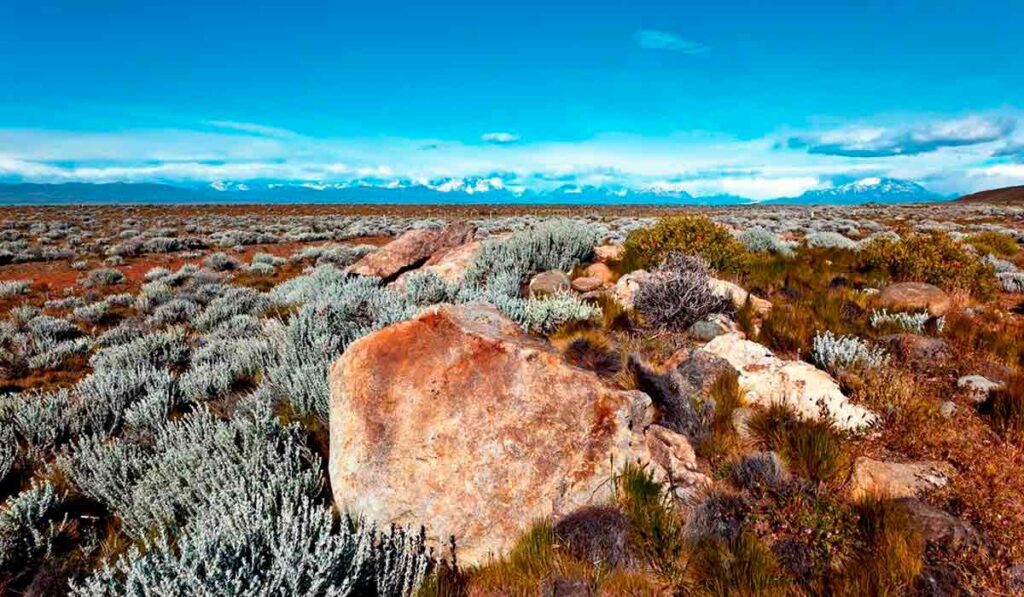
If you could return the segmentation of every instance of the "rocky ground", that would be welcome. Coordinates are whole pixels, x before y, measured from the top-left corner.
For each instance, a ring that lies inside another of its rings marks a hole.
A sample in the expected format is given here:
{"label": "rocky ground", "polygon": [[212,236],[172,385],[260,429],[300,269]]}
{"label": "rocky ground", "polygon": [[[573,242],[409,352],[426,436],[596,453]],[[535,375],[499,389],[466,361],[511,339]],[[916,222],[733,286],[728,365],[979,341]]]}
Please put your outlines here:
{"label": "rocky ground", "polygon": [[0,225],[0,587],[13,594],[341,594],[504,595],[837,594],[1008,595],[1024,592],[1024,225],[1024,208],[972,204],[919,207],[755,207],[719,209],[608,208],[583,215],[569,208],[272,206],[8,209]]}

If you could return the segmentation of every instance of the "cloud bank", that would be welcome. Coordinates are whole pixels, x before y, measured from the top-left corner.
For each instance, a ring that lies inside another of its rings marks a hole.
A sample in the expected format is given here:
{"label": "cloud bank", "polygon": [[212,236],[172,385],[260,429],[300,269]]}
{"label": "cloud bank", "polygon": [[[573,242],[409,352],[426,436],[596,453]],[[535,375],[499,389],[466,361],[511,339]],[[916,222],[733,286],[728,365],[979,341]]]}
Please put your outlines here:
{"label": "cloud bank", "polygon": [[1024,139],[1015,112],[1000,113],[917,121],[911,124],[860,124],[827,130],[785,131],[754,139],[739,139],[725,134],[679,133],[657,137],[612,133],[577,141],[524,141],[511,132],[488,132],[475,139],[359,138],[320,138],[265,125],[227,121],[203,121],[193,129],[149,129],[90,132],[26,129],[0,129],[0,181],[61,182],[161,182],[189,184],[272,182],[276,183],[405,185],[418,183],[447,184],[454,190],[549,190],[565,185],[592,185],[612,188],[684,191],[696,196],[731,194],[756,199],[795,195],[867,176],[914,180],[943,195],[1024,183]]}
{"label": "cloud bank", "polygon": [[806,149],[809,153],[847,157],[883,157],[929,153],[943,148],[969,146],[1007,139],[1016,128],[1016,121],[1009,118],[976,117],[930,122],[913,126],[888,128],[872,127],[858,127],[788,138],[789,148]]}

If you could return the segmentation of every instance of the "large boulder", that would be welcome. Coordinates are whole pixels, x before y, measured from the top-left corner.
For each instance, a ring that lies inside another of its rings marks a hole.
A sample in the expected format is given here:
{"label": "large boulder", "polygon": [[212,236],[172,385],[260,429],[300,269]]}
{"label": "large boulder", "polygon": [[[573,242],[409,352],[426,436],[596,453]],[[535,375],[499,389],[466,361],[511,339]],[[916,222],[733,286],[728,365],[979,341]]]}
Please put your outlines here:
{"label": "large boulder", "polygon": [[384,246],[379,250],[365,256],[349,267],[346,271],[357,275],[378,277],[389,281],[402,272],[418,267],[441,250],[459,246],[471,240],[474,230],[472,224],[457,222],[442,227],[426,228],[410,230]]}
{"label": "large boulder", "polygon": [[479,252],[483,245],[482,241],[475,241],[454,247],[446,247],[433,254],[420,268],[402,273],[392,284],[395,289],[400,290],[404,288],[409,276],[416,272],[425,271],[432,272],[445,282],[455,283],[462,279],[474,259]]}
{"label": "large boulder", "polygon": [[943,316],[950,309],[952,302],[948,294],[934,285],[917,282],[902,282],[888,285],[876,296],[875,300],[880,307],[900,311],[914,311],[927,310],[932,316],[937,317]]}
{"label": "large boulder", "polygon": [[785,404],[804,417],[817,419],[824,413],[841,429],[860,430],[875,423],[878,416],[865,408],[852,404],[842,392],[837,383],[829,374],[805,362],[780,359],[764,346],[745,339],[738,334],[725,334],[716,338],[705,345],[702,350],[723,358],[739,372],[739,383],[747,402],[766,406],[775,403]]}
{"label": "large boulder", "polygon": [[947,485],[953,473],[952,467],[943,462],[908,462],[904,463],[881,461],[866,457],[860,457],[855,460],[850,481],[850,492],[855,499],[868,495],[876,495],[894,498],[915,497]]}
{"label": "large boulder", "polygon": [[654,423],[655,411],[647,394],[610,389],[595,374],[568,365],[549,344],[530,337],[488,303],[432,306],[410,320],[387,327],[354,342],[330,370],[330,480],[337,506],[385,525],[426,526],[430,543],[440,549],[454,535],[461,562],[472,564],[505,553],[519,535],[540,519],[557,519],[581,507],[605,503],[611,496],[610,477],[625,461],[646,461],[657,476],[672,483],[681,497],[695,496],[710,481],[698,471],[694,454],[685,438]]}

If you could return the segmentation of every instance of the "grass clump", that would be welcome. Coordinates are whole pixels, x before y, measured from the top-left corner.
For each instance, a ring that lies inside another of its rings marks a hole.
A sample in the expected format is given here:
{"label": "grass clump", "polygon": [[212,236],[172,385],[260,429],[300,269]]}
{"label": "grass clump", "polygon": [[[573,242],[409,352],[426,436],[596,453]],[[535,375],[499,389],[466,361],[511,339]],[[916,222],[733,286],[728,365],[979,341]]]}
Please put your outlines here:
{"label": "grass clump", "polygon": [[739,439],[733,425],[733,416],[736,409],[743,406],[742,394],[737,377],[734,372],[723,372],[715,380],[708,390],[708,396],[714,405],[706,432],[698,440],[695,447],[698,454],[708,459],[714,468],[724,465],[739,445]]}
{"label": "grass clump", "polygon": [[658,576],[673,586],[686,586],[690,551],[690,546],[683,531],[684,521],[672,504],[672,498],[664,486],[655,479],[652,472],[633,463],[626,465],[614,479],[616,500],[618,506],[630,520],[631,528],[630,540],[640,557],[649,564]]}
{"label": "grass clump", "polygon": [[828,419],[808,420],[800,418],[791,410],[780,404],[774,404],[767,409],[756,413],[748,424],[752,433],[766,449],[778,452],[787,462],[794,473],[816,482],[823,483],[836,482],[846,470],[849,460],[843,445],[843,435]]}
{"label": "grass clump", "polygon": [[683,216],[669,216],[661,219],[652,227],[631,231],[625,240],[623,264],[626,271],[641,269],[651,269],[661,264],[670,253],[675,252],[702,258],[715,270],[721,272],[739,272],[743,267],[745,252],[743,246],[725,229],[704,216],[687,215]]}
{"label": "grass clump", "polygon": [[986,406],[992,426],[999,432],[1013,441],[1020,442],[1024,439],[1024,374],[1017,374],[1006,382],[1002,387],[993,391]]}
{"label": "grass clump", "polygon": [[793,594],[791,585],[783,576],[779,565],[773,553],[755,534],[748,530],[742,530],[735,539],[728,541],[717,540],[703,542],[700,551],[700,567],[701,587],[707,595],[733,596],[781,596]]}
{"label": "grass clump", "polygon": [[606,334],[598,330],[583,330],[571,333],[565,338],[556,340],[558,344],[563,344],[562,353],[566,361],[575,366],[592,371],[604,377],[612,377],[621,371],[623,366],[623,357]]}
{"label": "grass clump", "polygon": [[882,496],[867,496],[854,506],[861,546],[856,557],[844,567],[844,573],[838,576],[831,594],[851,597],[887,595],[904,595],[912,592],[915,580],[921,572],[923,565],[924,542],[918,529],[907,510],[898,502]]}
{"label": "grass clump", "polygon": [[1007,257],[1015,255],[1018,250],[1018,244],[1015,238],[1008,234],[992,231],[985,231],[969,235],[964,241],[973,247],[982,255],[986,255],[990,254],[1003,257]]}
{"label": "grass clump", "polygon": [[897,241],[886,237],[879,237],[866,244],[860,252],[860,263],[862,268],[876,270],[896,281],[913,281],[930,283],[948,290],[964,290],[979,298],[986,299],[994,295],[997,285],[993,267],[980,257],[970,252],[944,232],[935,232],[913,234]]}

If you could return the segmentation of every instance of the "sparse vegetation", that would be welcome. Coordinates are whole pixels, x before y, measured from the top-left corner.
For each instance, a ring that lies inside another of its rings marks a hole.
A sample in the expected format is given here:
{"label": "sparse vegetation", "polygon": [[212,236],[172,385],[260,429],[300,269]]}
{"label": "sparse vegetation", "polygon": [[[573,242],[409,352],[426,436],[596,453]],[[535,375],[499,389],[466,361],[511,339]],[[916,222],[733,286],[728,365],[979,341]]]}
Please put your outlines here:
{"label": "sparse vegetation", "polygon": [[[1018,472],[1024,457],[1024,343],[1019,212],[1003,208],[950,205],[922,214],[905,207],[800,208],[768,205],[681,215],[676,211],[610,212],[570,220],[466,208],[484,246],[456,281],[428,270],[405,274],[404,286],[345,274],[343,269],[407,229],[435,226],[453,213],[407,211],[356,215],[319,208],[267,218],[220,206],[181,215],[150,207],[10,211],[0,241],[0,557],[0,591],[15,594],[367,594],[407,595],[534,594],[580,586],[599,594],[913,594],[924,572],[945,569],[956,594],[1009,594],[1005,570],[1024,559],[1024,482]],[[824,420],[799,418],[782,406],[743,405],[736,375],[705,379],[686,438],[711,486],[688,494],[640,462],[618,471],[611,501],[538,524],[509,553],[487,565],[460,566],[416,529],[389,528],[338,510],[326,485],[329,366],[352,342],[436,303],[489,300],[539,342],[552,343],[564,361],[597,373],[609,388],[637,389],[623,356],[635,352],[661,380],[700,345],[680,331],[709,313],[726,311],[752,341],[830,371],[853,402],[879,415],[869,435],[846,435]],[[900,461],[945,461],[957,470],[948,486],[920,498],[976,530],[984,548],[956,548],[925,540],[905,502],[874,495],[852,502],[845,490],[853,455]],[[637,293],[632,313],[617,302],[610,284],[585,301],[573,292],[530,300],[523,287],[540,270],[581,273],[593,259],[594,245],[626,240],[626,262],[608,264],[620,275],[642,265],[663,281]],[[870,292],[895,279],[933,282],[954,294],[954,305],[942,320],[924,313],[875,311]],[[767,314],[704,300],[711,270],[774,304]],[[943,345],[950,361],[913,367],[881,337],[898,333],[918,334]],[[1003,384],[976,405],[955,382],[965,374],[983,375]]]}

